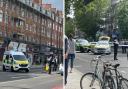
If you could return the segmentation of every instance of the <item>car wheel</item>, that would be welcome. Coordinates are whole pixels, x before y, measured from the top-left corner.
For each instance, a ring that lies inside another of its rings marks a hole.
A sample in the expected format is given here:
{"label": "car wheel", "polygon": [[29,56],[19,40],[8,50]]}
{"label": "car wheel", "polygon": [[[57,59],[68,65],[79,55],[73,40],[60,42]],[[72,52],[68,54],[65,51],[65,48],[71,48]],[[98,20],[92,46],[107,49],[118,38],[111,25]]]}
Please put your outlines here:
{"label": "car wheel", "polygon": [[13,65],[11,68],[11,72],[14,72]]}
{"label": "car wheel", "polygon": [[81,53],[85,52],[84,48],[82,47],[80,47],[80,52],[83,52]]}
{"label": "car wheel", "polygon": [[26,69],[25,72],[28,73],[29,71],[29,69]]}
{"label": "car wheel", "polygon": [[3,66],[3,71],[6,71],[6,69],[4,65]]}
{"label": "car wheel", "polygon": [[87,53],[91,52],[90,48],[89,50],[88,48]]}

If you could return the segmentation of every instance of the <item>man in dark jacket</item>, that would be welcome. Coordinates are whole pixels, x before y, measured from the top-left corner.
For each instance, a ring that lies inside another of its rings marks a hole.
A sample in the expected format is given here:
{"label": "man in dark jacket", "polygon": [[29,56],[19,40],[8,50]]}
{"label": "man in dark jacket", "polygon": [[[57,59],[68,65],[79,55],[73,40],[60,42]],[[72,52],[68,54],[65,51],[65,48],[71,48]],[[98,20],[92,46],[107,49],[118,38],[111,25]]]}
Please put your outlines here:
{"label": "man in dark jacket", "polygon": [[115,36],[114,41],[114,60],[119,60],[117,59],[118,47],[119,43],[117,38]]}

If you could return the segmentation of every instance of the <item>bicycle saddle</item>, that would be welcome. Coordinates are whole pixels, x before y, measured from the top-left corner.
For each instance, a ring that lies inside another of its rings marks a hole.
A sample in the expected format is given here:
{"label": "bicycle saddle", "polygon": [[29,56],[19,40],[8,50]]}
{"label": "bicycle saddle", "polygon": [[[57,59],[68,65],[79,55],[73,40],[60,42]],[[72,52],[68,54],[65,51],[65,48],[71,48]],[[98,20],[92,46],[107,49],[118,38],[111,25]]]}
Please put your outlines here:
{"label": "bicycle saddle", "polygon": [[115,69],[120,66],[120,64],[116,64],[112,66],[115,68]]}

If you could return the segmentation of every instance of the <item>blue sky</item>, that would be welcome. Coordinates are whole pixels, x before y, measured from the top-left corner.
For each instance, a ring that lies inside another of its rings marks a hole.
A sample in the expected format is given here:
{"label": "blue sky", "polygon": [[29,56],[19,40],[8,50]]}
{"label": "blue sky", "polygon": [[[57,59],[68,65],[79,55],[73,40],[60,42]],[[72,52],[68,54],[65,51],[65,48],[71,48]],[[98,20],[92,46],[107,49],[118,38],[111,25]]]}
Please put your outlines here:
{"label": "blue sky", "polygon": [[43,3],[48,3],[52,4],[53,7],[57,8],[57,9],[62,11],[63,9],[63,0],[43,0]]}

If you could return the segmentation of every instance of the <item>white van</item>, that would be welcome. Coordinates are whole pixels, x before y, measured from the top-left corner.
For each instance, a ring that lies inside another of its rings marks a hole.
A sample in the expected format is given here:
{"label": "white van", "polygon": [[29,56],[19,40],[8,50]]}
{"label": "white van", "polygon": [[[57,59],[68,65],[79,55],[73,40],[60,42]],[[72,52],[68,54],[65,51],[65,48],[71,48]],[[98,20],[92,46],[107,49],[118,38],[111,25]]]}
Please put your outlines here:
{"label": "white van", "polygon": [[10,69],[12,71],[25,70],[27,72],[29,72],[30,67],[29,62],[25,55],[23,54],[25,53],[14,51],[6,51],[4,54],[2,63],[3,67],[3,71],[7,71],[5,70]]}

